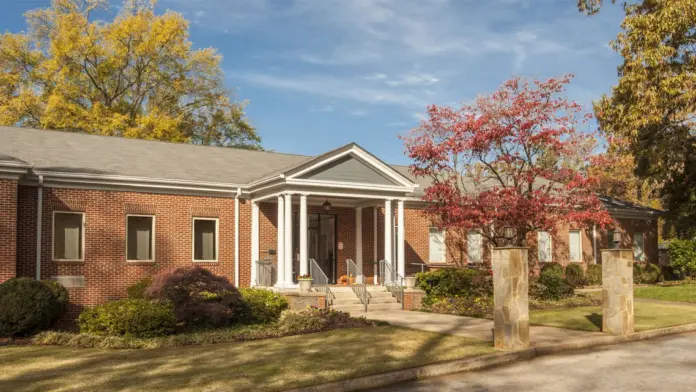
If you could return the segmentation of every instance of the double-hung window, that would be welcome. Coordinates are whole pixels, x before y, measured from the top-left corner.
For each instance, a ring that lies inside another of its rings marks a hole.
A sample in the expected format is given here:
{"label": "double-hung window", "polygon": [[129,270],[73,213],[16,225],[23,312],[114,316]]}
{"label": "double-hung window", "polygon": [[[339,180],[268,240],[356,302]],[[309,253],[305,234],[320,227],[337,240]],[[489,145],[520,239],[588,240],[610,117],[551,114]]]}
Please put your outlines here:
{"label": "double-hung window", "polygon": [[483,258],[483,246],[482,235],[478,232],[472,231],[467,234],[467,257],[469,263],[481,263]]}
{"label": "double-hung window", "polygon": [[80,261],[84,261],[84,213],[80,212],[72,212],[54,211],[53,216],[53,260]]}
{"label": "double-hung window", "polygon": [[431,227],[429,231],[429,262],[434,263],[446,262],[445,233],[443,230],[440,230],[435,227]]}
{"label": "double-hung window", "polygon": [[582,260],[581,230],[569,230],[569,254],[571,262],[581,262]]}
{"label": "double-hung window", "polygon": [[154,261],[155,217],[142,215],[127,215],[127,230],[126,234],[127,252],[127,261]]}
{"label": "double-hung window", "polygon": [[538,231],[538,258],[539,262],[552,262],[552,240],[549,232],[545,231]]}
{"label": "double-hung window", "polygon": [[201,261],[216,262],[218,259],[218,219],[214,218],[193,218],[193,261]]}
{"label": "double-hung window", "polygon": [[641,232],[637,232],[633,234],[633,248],[634,260],[643,262],[645,260],[644,243],[644,234]]}

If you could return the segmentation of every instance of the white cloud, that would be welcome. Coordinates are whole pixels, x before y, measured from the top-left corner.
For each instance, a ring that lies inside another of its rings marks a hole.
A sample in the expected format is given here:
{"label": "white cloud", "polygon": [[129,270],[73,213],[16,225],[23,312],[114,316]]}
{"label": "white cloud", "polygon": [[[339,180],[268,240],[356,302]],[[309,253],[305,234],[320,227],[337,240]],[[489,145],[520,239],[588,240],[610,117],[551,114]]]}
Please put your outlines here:
{"label": "white cloud", "polygon": [[334,112],[335,109],[334,108],[332,105],[328,104],[329,105],[324,105],[317,108],[314,107],[309,109],[310,112],[323,112],[325,113]]}
{"label": "white cloud", "polygon": [[357,110],[353,110],[349,112],[349,115],[359,117],[365,116],[369,113],[365,110],[361,110],[359,109]]}

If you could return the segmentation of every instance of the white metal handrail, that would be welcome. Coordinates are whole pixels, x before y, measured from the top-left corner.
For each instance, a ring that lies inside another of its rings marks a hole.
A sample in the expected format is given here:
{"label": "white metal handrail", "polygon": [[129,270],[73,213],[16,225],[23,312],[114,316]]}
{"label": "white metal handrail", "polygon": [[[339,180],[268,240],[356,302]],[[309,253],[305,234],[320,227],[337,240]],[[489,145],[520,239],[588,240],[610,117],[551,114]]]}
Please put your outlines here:
{"label": "white metal handrail", "polygon": [[383,286],[385,286],[389,292],[391,292],[396,298],[403,308],[403,296],[404,280],[402,276],[385,260],[380,260],[380,274],[382,281]]}
{"label": "white metal handrail", "polygon": [[349,257],[347,260],[346,258],[347,270],[347,275],[350,277],[357,277],[357,273],[358,271],[356,263],[351,259]]}
{"label": "white metal handrail", "polygon": [[315,259],[311,258],[309,259],[310,275],[312,278],[312,285],[316,290],[325,294],[326,303],[327,307],[329,305],[329,301],[333,299],[334,297],[329,287],[329,281],[327,275],[323,271],[318,264]]}

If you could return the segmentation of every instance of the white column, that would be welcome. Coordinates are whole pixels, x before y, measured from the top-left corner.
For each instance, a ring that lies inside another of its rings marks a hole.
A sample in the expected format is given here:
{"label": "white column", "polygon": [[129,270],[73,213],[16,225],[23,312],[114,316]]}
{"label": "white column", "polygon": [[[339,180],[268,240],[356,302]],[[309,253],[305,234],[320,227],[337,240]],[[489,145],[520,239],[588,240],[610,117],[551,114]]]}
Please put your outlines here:
{"label": "white column", "polygon": [[397,246],[398,264],[398,272],[403,278],[405,275],[405,224],[404,201],[399,199],[398,204],[398,224],[397,222],[398,230]]}
{"label": "white column", "polygon": [[308,243],[307,239],[308,229],[307,202],[307,195],[303,194],[300,197],[300,217],[299,215],[300,223],[299,233],[300,247],[299,251],[300,255],[300,274],[305,275],[309,273],[308,258],[308,251],[307,247]]}
{"label": "white column", "polygon": [[375,285],[379,284],[379,280],[378,273],[379,269],[378,246],[378,208],[374,206],[373,211],[373,245],[374,277],[374,281],[373,281]]}
{"label": "white column", "polygon": [[285,224],[284,220],[285,216],[284,199],[283,195],[279,195],[278,198],[277,221],[277,278],[276,287],[284,287],[285,275],[285,255],[284,248],[285,236],[284,232],[285,228]]}
{"label": "white column", "polygon": [[[385,225],[384,229],[385,234],[384,241],[384,258],[387,264],[393,268],[394,266],[393,260],[392,245],[393,212],[392,207],[391,200],[385,200]],[[392,277],[385,271],[386,276],[382,277],[383,281],[388,282],[392,281]]]}
{"label": "white column", "polygon": [[355,207],[356,219],[356,249],[355,260],[357,269],[356,274],[356,283],[364,283],[363,268],[363,258],[362,235],[362,207]]}
{"label": "white column", "polygon": [[293,285],[293,261],[292,226],[292,195],[288,192],[285,196],[285,218],[284,220],[285,228],[284,232],[285,236],[284,244],[285,248],[285,285],[289,286]]}
{"label": "white column", "polygon": [[250,286],[257,286],[257,263],[259,260],[259,207],[257,203],[252,201],[251,204],[251,261],[251,279]]}

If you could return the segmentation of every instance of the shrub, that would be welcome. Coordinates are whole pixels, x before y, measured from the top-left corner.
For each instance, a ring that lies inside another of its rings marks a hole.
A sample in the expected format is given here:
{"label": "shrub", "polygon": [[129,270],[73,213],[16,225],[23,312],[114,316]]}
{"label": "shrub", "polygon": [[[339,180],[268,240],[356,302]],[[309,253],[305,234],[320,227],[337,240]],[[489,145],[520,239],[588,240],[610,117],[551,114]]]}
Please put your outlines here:
{"label": "shrub", "polygon": [[668,255],[670,264],[677,275],[682,275],[693,276],[696,272],[696,241],[692,240],[674,239],[670,241],[668,248]]}
{"label": "shrub", "polygon": [[492,296],[478,297],[470,297],[434,297],[430,299],[429,303],[425,304],[423,310],[429,312],[451,314],[472,317],[492,317],[493,311],[493,300]]}
{"label": "shrub", "polygon": [[490,296],[493,292],[492,278],[488,270],[484,270],[453,268],[449,268],[415,274],[417,279],[417,286],[425,291],[428,296],[439,297],[472,296]]}
{"label": "shrub", "polygon": [[91,334],[106,336],[127,336],[148,338],[166,335],[173,333],[176,323],[176,318],[171,304],[142,299],[124,299],[105,303],[87,309],[80,314],[78,321],[81,332]]}
{"label": "shrub", "polygon": [[12,278],[0,285],[0,336],[25,336],[49,328],[55,320],[63,314],[65,307],[64,301],[67,297],[59,299],[54,292],[54,288],[42,282],[27,278]]}
{"label": "shrub", "polygon": [[169,273],[164,273],[155,277],[151,285],[144,293],[147,298],[169,301],[173,304],[177,320],[184,323],[189,327],[219,327],[243,320],[245,316],[249,314],[249,310],[238,290],[224,277],[215,275],[211,272],[200,267],[184,267]]}
{"label": "shrub", "polygon": [[553,275],[562,278],[564,273],[563,267],[561,264],[554,262],[550,262],[552,263],[547,263],[542,267],[540,272],[540,276],[548,276]]}
{"label": "shrub", "polygon": [[351,317],[348,313],[329,309],[310,307],[299,311],[287,310],[282,313],[279,323],[280,331],[284,334],[298,334],[345,328],[357,328],[376,325],[375,322],[366,320],[364,317],[356,318]]}
{"label": "shrub", "polygon": [[529,294],[532,298],[540,300],[559,300],[570,297],[574,295],[574,288],[566,279],[553,273],[552,274],[540,275],[538,278],[530,280]]}
{"label": "shrub", "polygon": [[586,273],[586,279],[589,285],[602,285],[602,264],[592,264],[588,266]]}
{"label": "shrub", "polygon": [[276,321],[280,318],[281,313],[290,306],[284,296],[269,290],[250,288],[241,288],[240,292],[245,302],[248,306],[249,313],[243,318],[247,321],[263,323],[268,323]]}
{"label": "shrub", "polygon": [[149,288],[152,283],[152,278],[148,277],[144,277],[139,280],[134,284],[127,288],[127,297],[130,299],[144,299],[146,290]]}
{"label": "shrub", "polygon": [[649,263],[644,266],[641,279],[643,283],[650,284],[655,284],[663,280],[663,276],[659,266]]}
{"label": "shrub", "polygon": [[640,284],[644,283],[643,280],[643,267],[641,263],[634,262],[633,267],[633,280],[634,284]]}
{"label": "shrub", "polygon": [[67,289],[61,284],[53,280],[46,280],[42,281],[53,293],[57,300],[60,305],[59,311],[61,315],[66,311],[69,303],[69,294]]}
{"label": "shrub", "polygon": [[584,286],[588,283],[586,281],[585,272],[582,267],[578,264],[569,264],[565,269],[565,277],[569,284],[575,288]]}

